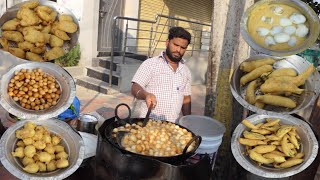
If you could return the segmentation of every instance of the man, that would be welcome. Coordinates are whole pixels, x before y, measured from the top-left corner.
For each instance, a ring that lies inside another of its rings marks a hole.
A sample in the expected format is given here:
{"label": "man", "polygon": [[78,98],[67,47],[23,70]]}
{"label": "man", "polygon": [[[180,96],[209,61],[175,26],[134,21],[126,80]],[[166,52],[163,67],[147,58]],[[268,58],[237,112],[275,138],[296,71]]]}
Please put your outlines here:
{"label": "man", "polygon": [[187,115],[191,114],[191,74],[188,68],[184,63],[183,56],[187,48],[190,43],[191,37],[190,33],[181,27],[172,27],[169,31],[168,39],[166,41],[166,51],[161,52],[160,55],[146,60],[141,65],[134,76],[132,82],[131,92],[134,97],[141,100],[145,100],[146,103],[142,103],[140,109],[140,117],[145,117],[148,109],[151,105],[153,109],[150,118],[175,122],[179,117],[181,111],[183,115]]}

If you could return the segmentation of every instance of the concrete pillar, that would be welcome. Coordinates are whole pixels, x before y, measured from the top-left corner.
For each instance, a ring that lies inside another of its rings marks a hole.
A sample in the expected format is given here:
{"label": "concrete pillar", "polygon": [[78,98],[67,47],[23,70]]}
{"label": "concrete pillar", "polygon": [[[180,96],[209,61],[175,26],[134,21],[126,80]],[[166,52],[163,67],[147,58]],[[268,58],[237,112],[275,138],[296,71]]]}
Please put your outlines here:
{"label": "concrete pillar", "polygon": [[253,0],[241,1],[228,0],[226,1],[214,1],[213,5],[212,26],[212,31],[210,53],[208,63],[208,68],[206,90],[206,100],[205,115],[212,117],[225,124],[227,130],[224,136],[222,145],[220,147],[214,171],[214,179],[229,179],[237,177],[237,179],[244,179],[245,173],[235,160],[231,152],[230,145],[232,133],[231,132],[240,121],[242,116],[242,108],[238,103],[234,101],[230,89],[230,83],[229,81],[234,68],[238,66],[240,62],[248,57],[249,48],[240,35],[240,22],[242,15],[247,7],[253,4]]}

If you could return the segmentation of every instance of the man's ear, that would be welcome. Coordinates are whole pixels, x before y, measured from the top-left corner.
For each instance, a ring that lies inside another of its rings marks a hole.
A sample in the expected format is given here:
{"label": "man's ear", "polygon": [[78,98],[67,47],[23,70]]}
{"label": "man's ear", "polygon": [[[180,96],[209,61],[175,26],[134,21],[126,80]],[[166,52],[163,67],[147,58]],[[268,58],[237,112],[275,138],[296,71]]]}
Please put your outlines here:
{"label": "man's ear", "polygon": [[168,46],[169,45],[169,41],[171,40],[167,39],[166,42],[166,46]]}

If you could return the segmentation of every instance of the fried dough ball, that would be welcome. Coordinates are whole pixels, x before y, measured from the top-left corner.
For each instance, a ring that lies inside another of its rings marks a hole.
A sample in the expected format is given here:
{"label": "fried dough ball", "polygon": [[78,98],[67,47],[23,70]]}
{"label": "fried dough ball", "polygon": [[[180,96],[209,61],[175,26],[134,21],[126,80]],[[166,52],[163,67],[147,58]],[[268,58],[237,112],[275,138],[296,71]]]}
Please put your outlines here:
{"label": "fried dough ball", "polygon": [[39,170],[39,165],[35,163],[31,163],[29,164],[24,168],[22,169],[25,171],[29,173],[37,173]]}
{"label": "fried dough ball", "polygon": [[37,30],[29,29],[26,33],[24,37],[25,40],[30,42],[33,43],[44,43],[45,41],[45,35],[39,31]]}
{"label": "fried dough ball", "polygon": [[64,42],[63,40],[54,35],[51,35],[49,43],[51,47],[59,47],[63,46]]}
{"label": "fried dough ball", "polygon": [[35,47],[35,45],[27,41],[23,41],[23,42],[18,43],[18,47],[24,51],[28,51]]}
{"label": "fried dough ball", "polygon": [[30,157],[28,158],[32,158],[36,153],[36,149],[33,145],[29,145],[24,148],[24,152],[25,156]]}
{"label": "fried dough ball", "polygon": [[48,164],[51,160],[51,155],[49,153],[45,152],[41,152],[38,154],[39,158],[40,161],[45,163]]}
{"label": "fried dough ball", "polygon": [[73,18],[69,15],[68,15],[63,14],[59,16],[59,21],[72,21],[73,23]]}
{"label": "fried dough ball", "polygon": [[39,55],[35,53],[30,52],[26,52],[26,59],[30,60],[31,61],[43,62],[44,61],[42,57],[42,56]]}
{"label": "fried dough ball", "polygon": [[2,34],[2,36],[8,40],[10,40],[16,42],[23,42],[24,40],[23,36],[20,32],[16,31],[3,31]]}
{"label": "fried dough ball", "polygon": [[77,31],[77,24],[76,24],[72,21],[60,21],[58,24],[58,29],[68,33],[73,33]]}
{"label": "fried dough ball", "polygon": [[46,167],[45,163],[38,161],[36,163],[39,167],[39,172],[43,172],[47,171],[47,167]]}
{"label": "fried dough ball", "polygon": [[22,163],[25,167],[26,166],[29,164],[34,163],[34,162],[33,158],[30,158],[26,156],[22,159]]}
{"label": "fried dough ball", "polygon": [[53,60],[62,56],[65,54],[64,50],[60,47],[53,47],[52,49],[46,52],[45,51],[44,58],[45,59],[50,61],[51,60]]}
{"label": "fried dough ball", "polygon": [[24,128],[27,129],[34,130],[36,128],[36,124],[32,123],[34,122],[28,121],[30,122],[27,122],[24,124]]}
{"label": "fried dough ball", "polygon": [[25,147],[25,145],[23,141],[24,140],[19,140],[16,145],[19,147]]}
{"label": "fried dough ball", "polygon": [[56,153],[64,152],[65,151],[63,146],[59,145],[56,145],[54,146],[55,152]]}
{"label": "fried dough ball", "polygon": [[64,151],[62,152],[58,152],[60,153],[56,154],[55,158],[57,159],[61,159],[62,158],[67,159],[68,158],[68,154]]}
{"label": "fried dough ball", "polygon": [[22,158],[25,156],[24,151],[24,147],[19,147],[17,148],[16,148],[14,152],[11,152],[12,156]]}
{"label": "fried dough ball", "polygon": [[36,149],[41,150],[46,148],[46,143],[40,140],[41,141],[35,141],[33,145],[34,145]]}
{"label": "fried dough ball", "polygon": [[51,141],[51,136],[49,134],[45,134],[45,136],[44,134],[42,139],[45,143],[50,144],[51,144],[52,140]]}
{"label": "fried dough ball", "polygon": [[12,19],[6,22],[2,25],[2,30],[5,31],[15,31],[17,30],[17,26],[21,25],[20,24],[20,22],[17,18],[13,18],[15,19]]}
{"label": "fried dough ball", "polygon": [[54,134],[51,138],[53,146],[54,145],[58,145],[60,143],[61,139],[59,136],[55,135]]}
{"label": "fried dough ball", "polygon": [[26,146],[28,145],[32,145],[34,142],[35,141],[31,138],[25,138],[24,137],[23,142]]}
{"label": "fried dough ball", "polygon": [[22,49],[18,48],[12,48],[10,46],[8,51],[15,56],[21,58],[21,59],[25,59],[25,53]]}
{"label": "fried dough ball", "polygon": [[59,168],[64,168],[69,166],[69,163],[67,159],[62,158],[62,159],[57,160],[56,163],[56,167]]}
{"label": "fried dough ball", "polygon": [[57,169],[56,162],[55,160],[51,160],[47,165],[47,170],[49,171],[53,171]]}
{"label": "fried dough ball", "polygon": [[0,40],[0,44],[5,51],[8,51],[9,47],[9,44],[7,39],[1,37]]}
{"label": "fried dough ball", "polygon": [[44,150],[45,151],[50,154],[54,154],[55,153],[55,149],[53,145],[51,144],[47,144]]}

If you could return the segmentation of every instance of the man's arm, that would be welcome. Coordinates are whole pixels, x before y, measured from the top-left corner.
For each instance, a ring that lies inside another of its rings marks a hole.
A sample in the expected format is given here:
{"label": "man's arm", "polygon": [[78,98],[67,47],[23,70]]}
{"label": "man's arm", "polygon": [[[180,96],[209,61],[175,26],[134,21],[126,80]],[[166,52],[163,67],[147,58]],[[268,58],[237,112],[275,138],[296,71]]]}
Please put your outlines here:
{"label": "man's arm", "polygon": [[137,83],[135,83],[133,82],[131,89],[131,94],[136,98],[141,100],[145,100],[148,108],[152,103],[154,109],[157,103],[157,101],[155,95],[146,91]]}
{"label": "man's arm", "polygon": [[191,97],[190,95],[188,96],[184,96],[183,103],[181,111],[182,111],[183,116],[188,115],[192,114],[191,113]]}

